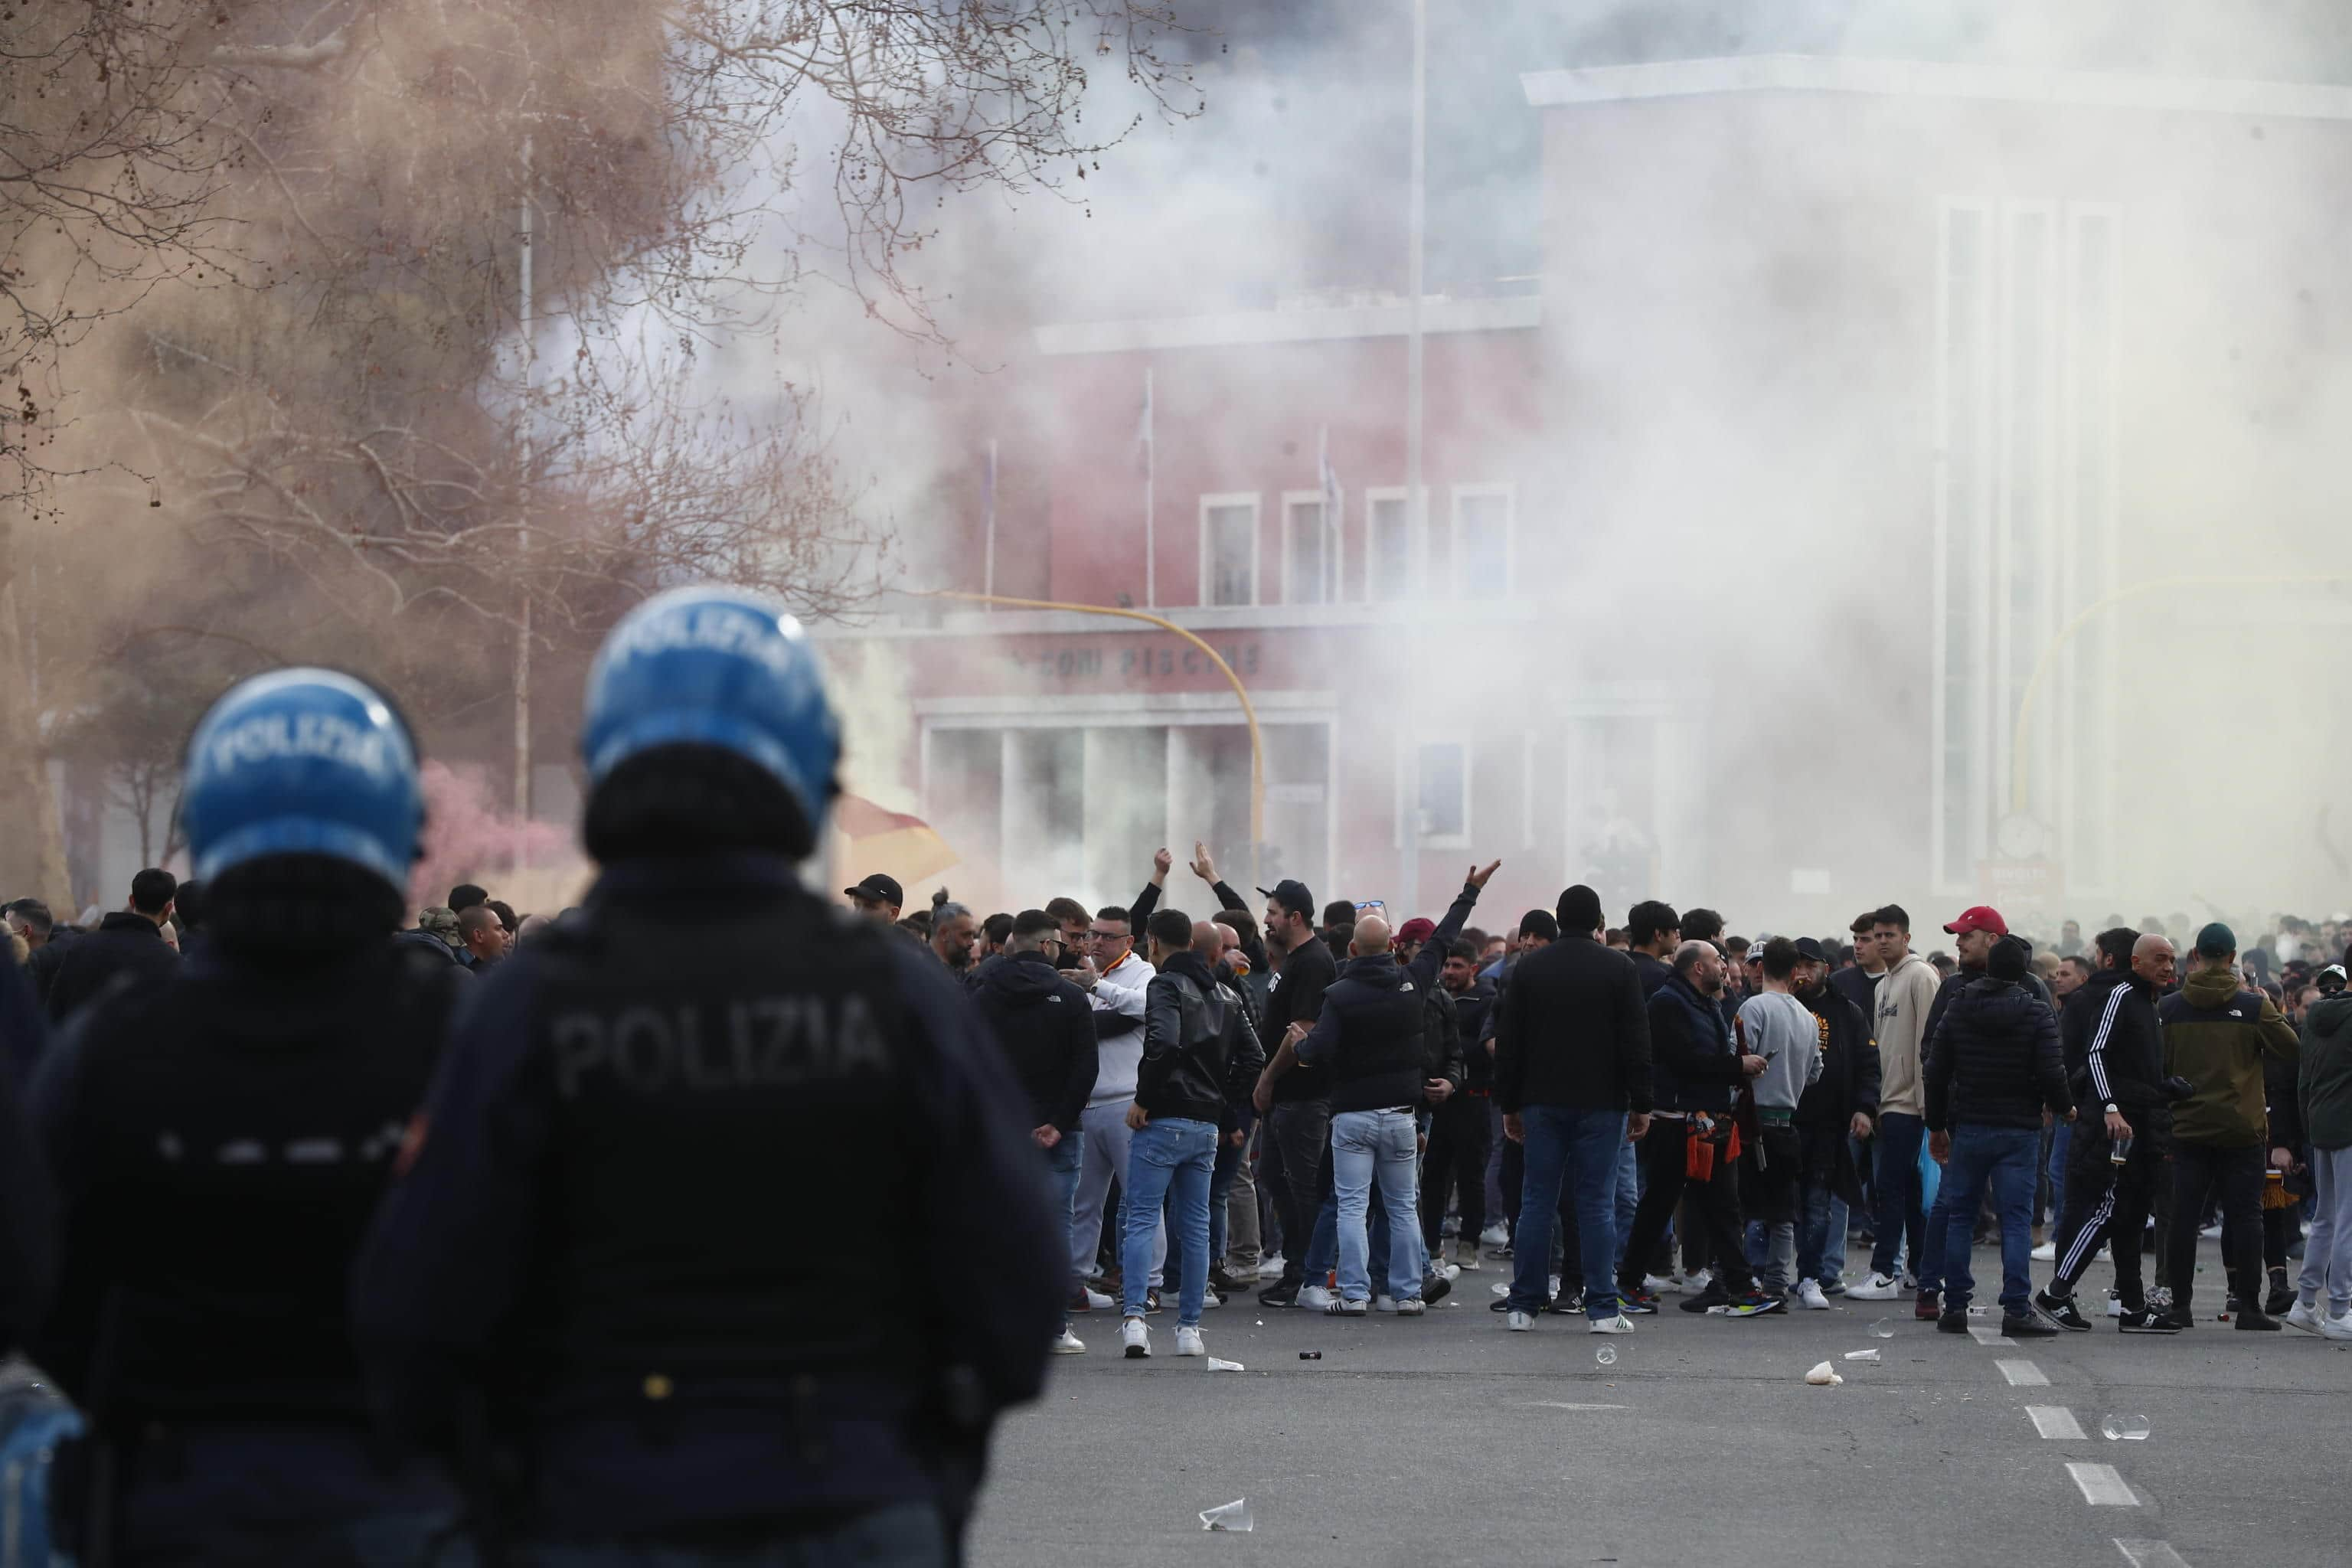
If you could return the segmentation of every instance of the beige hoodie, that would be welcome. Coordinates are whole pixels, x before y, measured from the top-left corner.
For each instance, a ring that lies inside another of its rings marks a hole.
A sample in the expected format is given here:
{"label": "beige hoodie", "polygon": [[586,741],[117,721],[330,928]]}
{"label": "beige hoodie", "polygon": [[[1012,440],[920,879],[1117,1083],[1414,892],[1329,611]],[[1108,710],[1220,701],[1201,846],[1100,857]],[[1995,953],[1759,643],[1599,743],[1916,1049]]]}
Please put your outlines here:
{"label": "beige hoodie", "polygon": [[1941,984],[1935,968],[1915,952],[1880,978],[1874,989],[1874,1032],[1881,1065],[1880,1110],[1924,1117],[1923,1059],[1926,1024]]}

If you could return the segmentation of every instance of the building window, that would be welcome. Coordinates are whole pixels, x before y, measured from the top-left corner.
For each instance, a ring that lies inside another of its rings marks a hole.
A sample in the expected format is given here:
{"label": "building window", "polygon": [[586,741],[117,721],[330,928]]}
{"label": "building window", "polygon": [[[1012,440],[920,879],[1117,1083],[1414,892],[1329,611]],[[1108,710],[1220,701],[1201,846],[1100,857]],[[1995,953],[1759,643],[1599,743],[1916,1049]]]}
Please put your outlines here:
{"label": "building window", "polygon": [[1409,748],[1402,761],[1398,839],[1410,831],[1423,848],[1466,847],[1470,833],[1471,746],[1466,736],[1423,739]]}
{"label": "building window", "polygon": [[1413,560],[1410,510],[1406,491],[1400,489],[1367,491],[1367,600],[1373,602],[1391,602],[1412,597]]}
{"label": "building window", "polygon": [[1319,605],[1338,603],[1341,556],[1339,521],[1319,492],[1285,495],[1285,603],[1295,605]]}
{"label": "building window", "polygon": [[1258,528],[1259,500],[1255,495],[1203,496],[1201,505],[1201,603],[1210,606],[1251,605],[1257,603]]}
{"label": "building window", "polygon": [[[1451,561],[1454,596],[1476,599],[1504,597],[1507,595],[1511,557],[1514,496],[1508,485],[1457,486],[1453,492]],[[1445,582],[1433,561],[1432,582]]]}

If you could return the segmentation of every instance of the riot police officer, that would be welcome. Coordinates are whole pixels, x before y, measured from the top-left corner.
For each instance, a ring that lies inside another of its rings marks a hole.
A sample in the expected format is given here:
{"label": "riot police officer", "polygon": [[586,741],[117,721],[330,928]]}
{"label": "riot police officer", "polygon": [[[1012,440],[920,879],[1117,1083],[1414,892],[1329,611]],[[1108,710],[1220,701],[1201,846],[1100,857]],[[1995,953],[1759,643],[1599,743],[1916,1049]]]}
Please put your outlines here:
{"label": "riot police officer", "polygon": [[[406,1432],[453,1432],[477,1403],[509,1486],[506,1533],[519,1560],[541,1564],[762,1560],[761,1550],[790,1545],[859,1562],[929,1563],[954,1558],[995,1413],[1037,1393],[1066,1278],[1017,1089],[953,977],[927,952],[804,890],[794,866],[824,843],[840,742],[815,657],[793,620],[759,595],[709,587],[673,591],[638,606],[611,634],[590,669],[582,745],[591,783],[583,838],[603,871],[584,903],[477,984],[428,1108],[425,1138],[378,1218],[354,1289],[360,1339],[389,1414]],[[871,1225],[836,1225],[845,1190],[878,1213]]]}
{"label": "riot police officer", "polygon": [[429,1542],[457,1531],[456,1496],[436,1469],[394,1461],[373,1433],[348,1324],[349,1270],[431,1076],[455,989],[392,943],[424,814],[413,741],[384,698],[356,679],[320,668],[290,668],[244,681],[215,703],[190,739],[182,813],[195,871],[211,885],[205,948],[160,981],[120,984],[81,1011],[41,1067],[33,1092],[34,1119],[60,1194],[58,1293],[34,1356],[82,1405],[93,1426],[56,1505],[85,1563],[390,1563],[426,1562]]}

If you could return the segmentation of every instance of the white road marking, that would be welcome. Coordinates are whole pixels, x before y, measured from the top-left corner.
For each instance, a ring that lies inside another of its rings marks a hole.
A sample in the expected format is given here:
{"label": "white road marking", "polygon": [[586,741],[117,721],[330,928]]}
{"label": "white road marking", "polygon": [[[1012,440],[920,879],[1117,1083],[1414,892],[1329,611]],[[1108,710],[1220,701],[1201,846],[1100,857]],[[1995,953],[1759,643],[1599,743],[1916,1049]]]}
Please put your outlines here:
{"label": "white road marking", "polygon": [[2036,1427],[2039,1436],[2044,1439],[2084,1439],[2086,1435],[2070,1408],[2028,1405],[2024,1410]]}
{"label": "white road marking", "polygon": [[1996,1327],[1971,1325],[1968,1331],[1971,1338],[1979,1344],[2000,1348],[2015,1348],[2016,1342],[2001,1333]]}
{"label": "white road marking", "polygon": [[2011,1386],[2049,1386],[2049,1380],[2034,1363],[2025,1360],[2000,1359],[1995,1363]]}
{"label": "white road marking", "polygon": [[1568,1411],[1605,1411],[1622,1410],[1630,1407],[1621,1405],[1539,1401],[1528,1403],[1528,1407],[1549,1408]]}
{"label": "white road marking", "polygon": [[2117,1538],[2113,1542],[2134,1568],[2190,1568],[2186,1562],[2168,1542],[2158,1541],[2128,1540]]}
{"label": "white road marking", "polygon": [[2074,1462],[2067,1465],[2069,1473],[2088,1503],[2095,1505],[2137,1507],[2141,1500],[2112,1465]]}

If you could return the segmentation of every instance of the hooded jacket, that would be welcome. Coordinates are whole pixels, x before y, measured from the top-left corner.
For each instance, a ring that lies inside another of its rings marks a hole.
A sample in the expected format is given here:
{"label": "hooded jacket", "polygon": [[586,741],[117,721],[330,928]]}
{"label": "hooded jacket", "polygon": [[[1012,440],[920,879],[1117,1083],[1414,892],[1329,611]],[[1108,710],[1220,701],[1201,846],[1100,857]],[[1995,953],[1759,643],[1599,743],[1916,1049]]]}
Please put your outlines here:
{"label": "hooded jacket", "polygon": [[2061,1022],[2071,1089],[2087,1110],[2102,1110],[2112,1102],[2137,1127],[2146,1114],[2165,1112],[2169,1103],[2159,1085],[2164,1075],[2162,1046],[2154,996],[2130,970],[2100,970],[2068,999]]}
{"label": "hooded jacket", "polygon": [[1329,1104],[1334,1114],[1412,1105],[1421,1098],[1424,1057],[1426,1000],[1413,976],[1388,952],[1354,957],[1326,992],[1318,1022],[1296,1051],[1300,1062],[1329,1068]]}
{"label": "hooded jacket", "polygon": [[1041,952],[1003,954],[985,966],[970,988],[1032,1109],[1031,1127],[1051,1125],[1066,1132],[1076,1129],[1098,1074],[1098,1050],[1091,1009],[1083,990],[1061,976]]}
{"label": "hooded jacket", "polygon": [[1190,1120],[1222,1128],[1229,1101],[1247,1097],[1264,1061],[1246,1027],[1244,1010],[1237,994],[1218,981],[1200,956],[1186,951],[1172,954],[1150,982],[1135,1100],[1151,1118]]}
{"label": "hooded jacket", "polygon": [[2189,1079],[2192,1092],[2173,1108],[2172,1131],[2177,1141],[2225,1149],[2262,1146],[2267,1135],[2266,1092],[2262,1059],[2266,1052],[2294,1063],[2299,1047],[2295,1031],[2265,995],[2243,989],[2235,969],[2226,965],[2192,972],[2180,990],[2158,1005],[2166,1072]]}
{"label": "hooded jacket", "polygon": [[2044,1105],[2061,1116],[2073,1110],[2056,1018],[2049,1006],[2015,982],[1985,975],[1971,981],[1949,1000],[1929,1045],[1925,1074],[1926,1121],[1930,1131],[1944,1131],[1958,1124],[2039,1130]]}
{"label": "hooded jacket", "polygon": [[2352,1146],[2352,993],[2341,993],[2315,1003],[2307,1012],[2302,1037],[2298,1092],[2305,1130],[2313,1148],[2332,1151]]}
{"label": "hooded jacket", "polygon": [[1914,952],[1880,979],[1874,992],[1876,1018],[1874,1031],[1882,1069],[1880,1111],[1924,1115],[1923,1068],[1927,1021],[1940,987],[1935,968]]}

